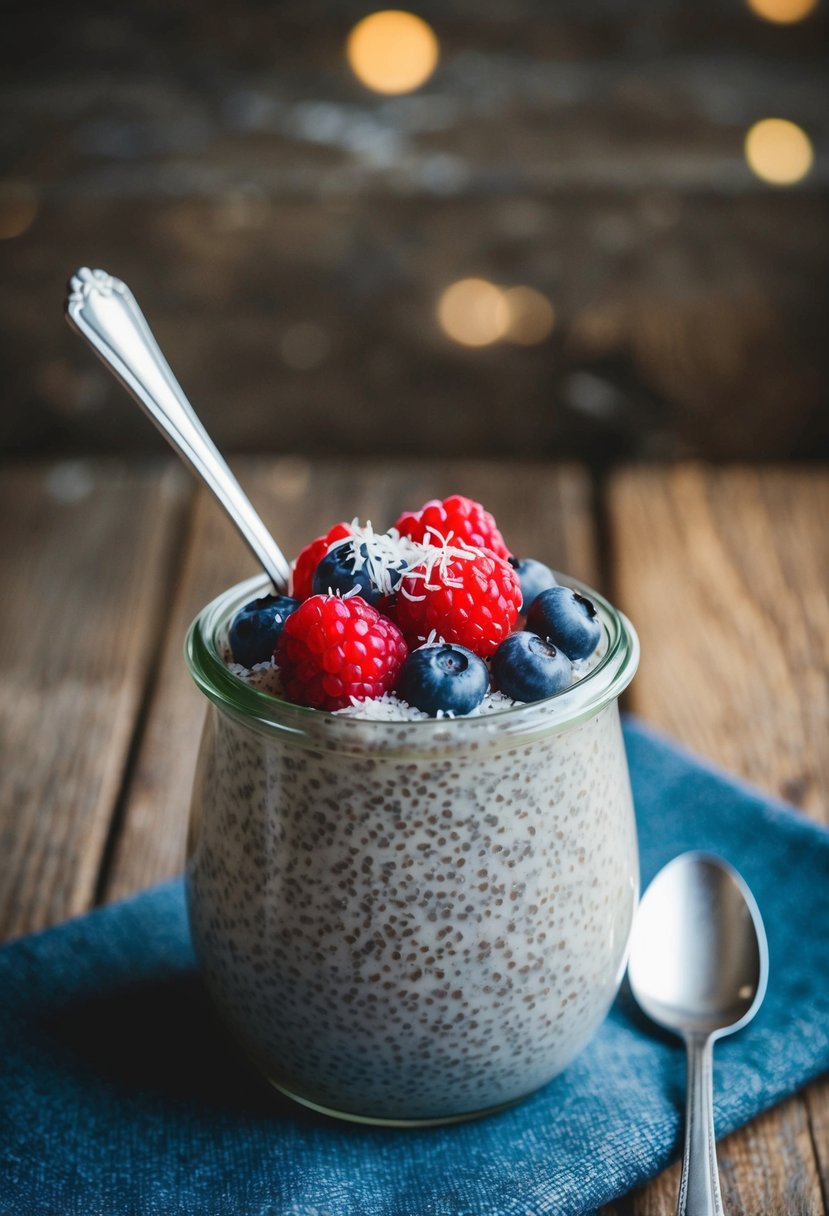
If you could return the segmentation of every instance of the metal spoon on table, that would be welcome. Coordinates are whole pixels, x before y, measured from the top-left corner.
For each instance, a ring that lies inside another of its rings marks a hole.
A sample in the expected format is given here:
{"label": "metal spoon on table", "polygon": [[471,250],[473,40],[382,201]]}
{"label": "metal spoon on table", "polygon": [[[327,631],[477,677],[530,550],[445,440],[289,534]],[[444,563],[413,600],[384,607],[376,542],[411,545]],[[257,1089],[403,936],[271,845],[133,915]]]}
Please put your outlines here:
{"label": "metal spoon on table", "polygon": [[286,592],[291,567],[205,430],[173,374],[128,286],[102,270],[82,267],[70,279],[66,310],[67,319],[141,406],[186,464],[200,477],[217,498],[272,581],[276,592]]}
{"label": "metal spoon on table", "polygon": [[658,873],[644,894],[634,925],[627,978],[638,1004],[653,1021],[683,1037],[687,1050],[687,1085],[685,1141],[677,1216],[722,1216],[713,1119],[713,1042],[747,1025],[762,1002],[767,983],[768,949],[761,916],[747,885],[732,867],[713,855],[691,851],[675,858]]}

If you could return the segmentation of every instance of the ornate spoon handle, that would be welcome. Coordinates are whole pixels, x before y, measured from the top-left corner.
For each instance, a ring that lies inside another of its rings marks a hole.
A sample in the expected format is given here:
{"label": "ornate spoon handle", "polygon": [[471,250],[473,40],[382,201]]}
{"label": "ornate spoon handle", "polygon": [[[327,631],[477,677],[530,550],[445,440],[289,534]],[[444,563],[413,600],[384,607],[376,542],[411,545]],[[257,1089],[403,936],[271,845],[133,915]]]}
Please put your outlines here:
{"label": "ornate spoon handle", "polygon": [[70,280],[66,311],[68,321],[133,396],[178,453],[215,495],[280,593],[287,589],[290,568],[286,559],[202,425],[171,370],[129,288],[123,282],[101,270],[82,267]]}
{"label": "ornate spoon handle", "polygon": [[676,1216],[723,1216],[717,1161],[713,1113],[713,1038],[709,1035],[688,1034],[686,1038],[687,1060],[687,1084],[685,1138],[680,1186]]}

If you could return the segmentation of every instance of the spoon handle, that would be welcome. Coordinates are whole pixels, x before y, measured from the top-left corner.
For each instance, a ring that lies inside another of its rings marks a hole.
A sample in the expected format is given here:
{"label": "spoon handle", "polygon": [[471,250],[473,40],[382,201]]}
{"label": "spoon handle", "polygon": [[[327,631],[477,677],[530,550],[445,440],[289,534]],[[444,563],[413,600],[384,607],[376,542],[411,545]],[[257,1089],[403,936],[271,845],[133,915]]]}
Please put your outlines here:
{"label": "spoon handle", "polygon": [[716,1153],[713,1113],[713,1040],[711,1036],[690,1035],[686,1037],[687,1057],[687,1082],[685,1139],[681,1178],[676,1216],[723,1216]]}
{"label": "spoon handle", "polygon": [[214,493],[279,592],[287,589],[290,568],[286,559],[205,430],[173,374],[128,286],[102,270],[83,267],[70,280],[66,311],[68,321],[123,384],[186,463]]}

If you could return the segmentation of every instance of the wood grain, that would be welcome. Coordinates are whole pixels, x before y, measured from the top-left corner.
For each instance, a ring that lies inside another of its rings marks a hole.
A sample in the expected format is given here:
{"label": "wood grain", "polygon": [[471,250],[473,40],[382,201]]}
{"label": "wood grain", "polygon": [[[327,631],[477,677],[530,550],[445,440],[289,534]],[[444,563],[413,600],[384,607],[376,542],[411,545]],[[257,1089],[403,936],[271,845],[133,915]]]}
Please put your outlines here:
{"label": "wood grain", "polygon": [[712,471],[693,466],[670,472],[641,470],[618,477],[613,484],[610,507],[618,599],[629,608],[646,640],[640,671],[630,693],[632,706],[695,749],[823,821],[829,823],[829,747],[826,742],[829,699],[829,476],[824,472],[735,469]]}
{"label": "wood grain", "polygon": [[183,479],[177,470],[134,472],[119,465],[74,463],[5,471],[0,482],[0,813],[3,846],[0,873],[0,931],[6,937],[33,930],[85,910],[91,903],[137,715],[157,639],[170,548],[183,504]]}
{"label": "wood grain", "polygon": [[[636,469],[615,476],[608,499],[616,600],[633,618],[642,636],[643,664],[629,694],[631,708],[702,755],[795,804],[816,819],[829,819],[829,749],[827,745],[829,648],[829,476],[826,471],[684,468],[674,470]],[[822,1213],[829,1188],[826,1147],[829,1142],[829,1084],[817,1083],[723,1142],[719,1153],[727,1211],[738,1213]],[[614,1211],[644,1216],[666,1216],[674,1211],[678,1177],[674,1169]]]}
{"label": "wood grain", "polygon": [[[295,555],[302,545],[340,519],[371,519],[377,528],[387,528],[403,509],[418,507],[430,498],[458,491],[485,500],[505,528],[507,542],[593,582],[596,572],[589,480],[574,469],[465,463],[376,462],[344,464],[287,460],[236,462],[240,477],[287,554]],[[124,813],[110,873],[103,877],[104,897],[113,900],[182,869],[190,790],[204,711],[203,703],[185,671],[181,650],[185,629],[200,608],[227,585],[257,571],[235,532],[205,493],[199,492],[186,557],[169,610],[165,646],[124,803]]]}

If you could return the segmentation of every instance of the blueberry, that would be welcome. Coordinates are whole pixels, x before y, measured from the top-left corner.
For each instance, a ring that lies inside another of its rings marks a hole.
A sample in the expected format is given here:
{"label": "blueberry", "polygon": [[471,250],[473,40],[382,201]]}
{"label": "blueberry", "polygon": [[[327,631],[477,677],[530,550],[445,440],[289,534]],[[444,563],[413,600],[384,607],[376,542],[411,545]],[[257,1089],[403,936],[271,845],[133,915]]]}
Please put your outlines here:
{"label": "blueberry", "polygon": [[406,659],[398,686],[399,695],[411,705],[432,716],[437,716],[438,711],[460,715],[467,714],[479,706],[489,689],[489,672],[484,662],[467,648],[448,643],[430,643],[413,650]]}
{"label": "blueberry", "polygon": [[312,578],[312,590],[314,594],[339,593],[343,595],[357,586],[360,596],[368,603],[375,604],[394,589],[401,577],[406,564],[402,559],[395,559],[395,565],[385,565],[382,558],[376,557],[382,573],[387,571],[390,585],[386,590],[379,586],[377,577],[372,577],[371,562],[366,560],[370,554],[366,543],[360,544],[360,554],[365,564],[355,562],[354,540],[349,538],[330,550],[317,565]]}
{"label": "blueberry", "polygon": [[249,668],[258,663],[267,661],[271,658],[279,635],[288,616],[299,607],[300,600],[280,595],[269,595],[249,602],[235,616],[229,630],[229,641],[234,660],[244,666]]}
{"label": "blueberry", "polygon": [[540,593],[528,611],[526,628],[536,634],[549,640],[572,660],[587,658],[597,648],[601,635],[601,626],[595,607],[591,601],[570,588],[562,586],[555,586]]}
{"label": "blueberry", "polygon": [[572,682],[572,666],[567,656],[550,642],[530,632],[517,632],[509,635],[499,646],[492,659],[492,671],[496,688],[514,700],[526,702],[542,700],[568,687]]}
{"label": "blueberry", "polygon": [[539,593],[544,590],[557,585],[557,581],[551,569],[542,563],[532,558],[517,559],[511,556],[509,560],[518,576],[522,595],[522,603],[520,611],[525,614]]}

